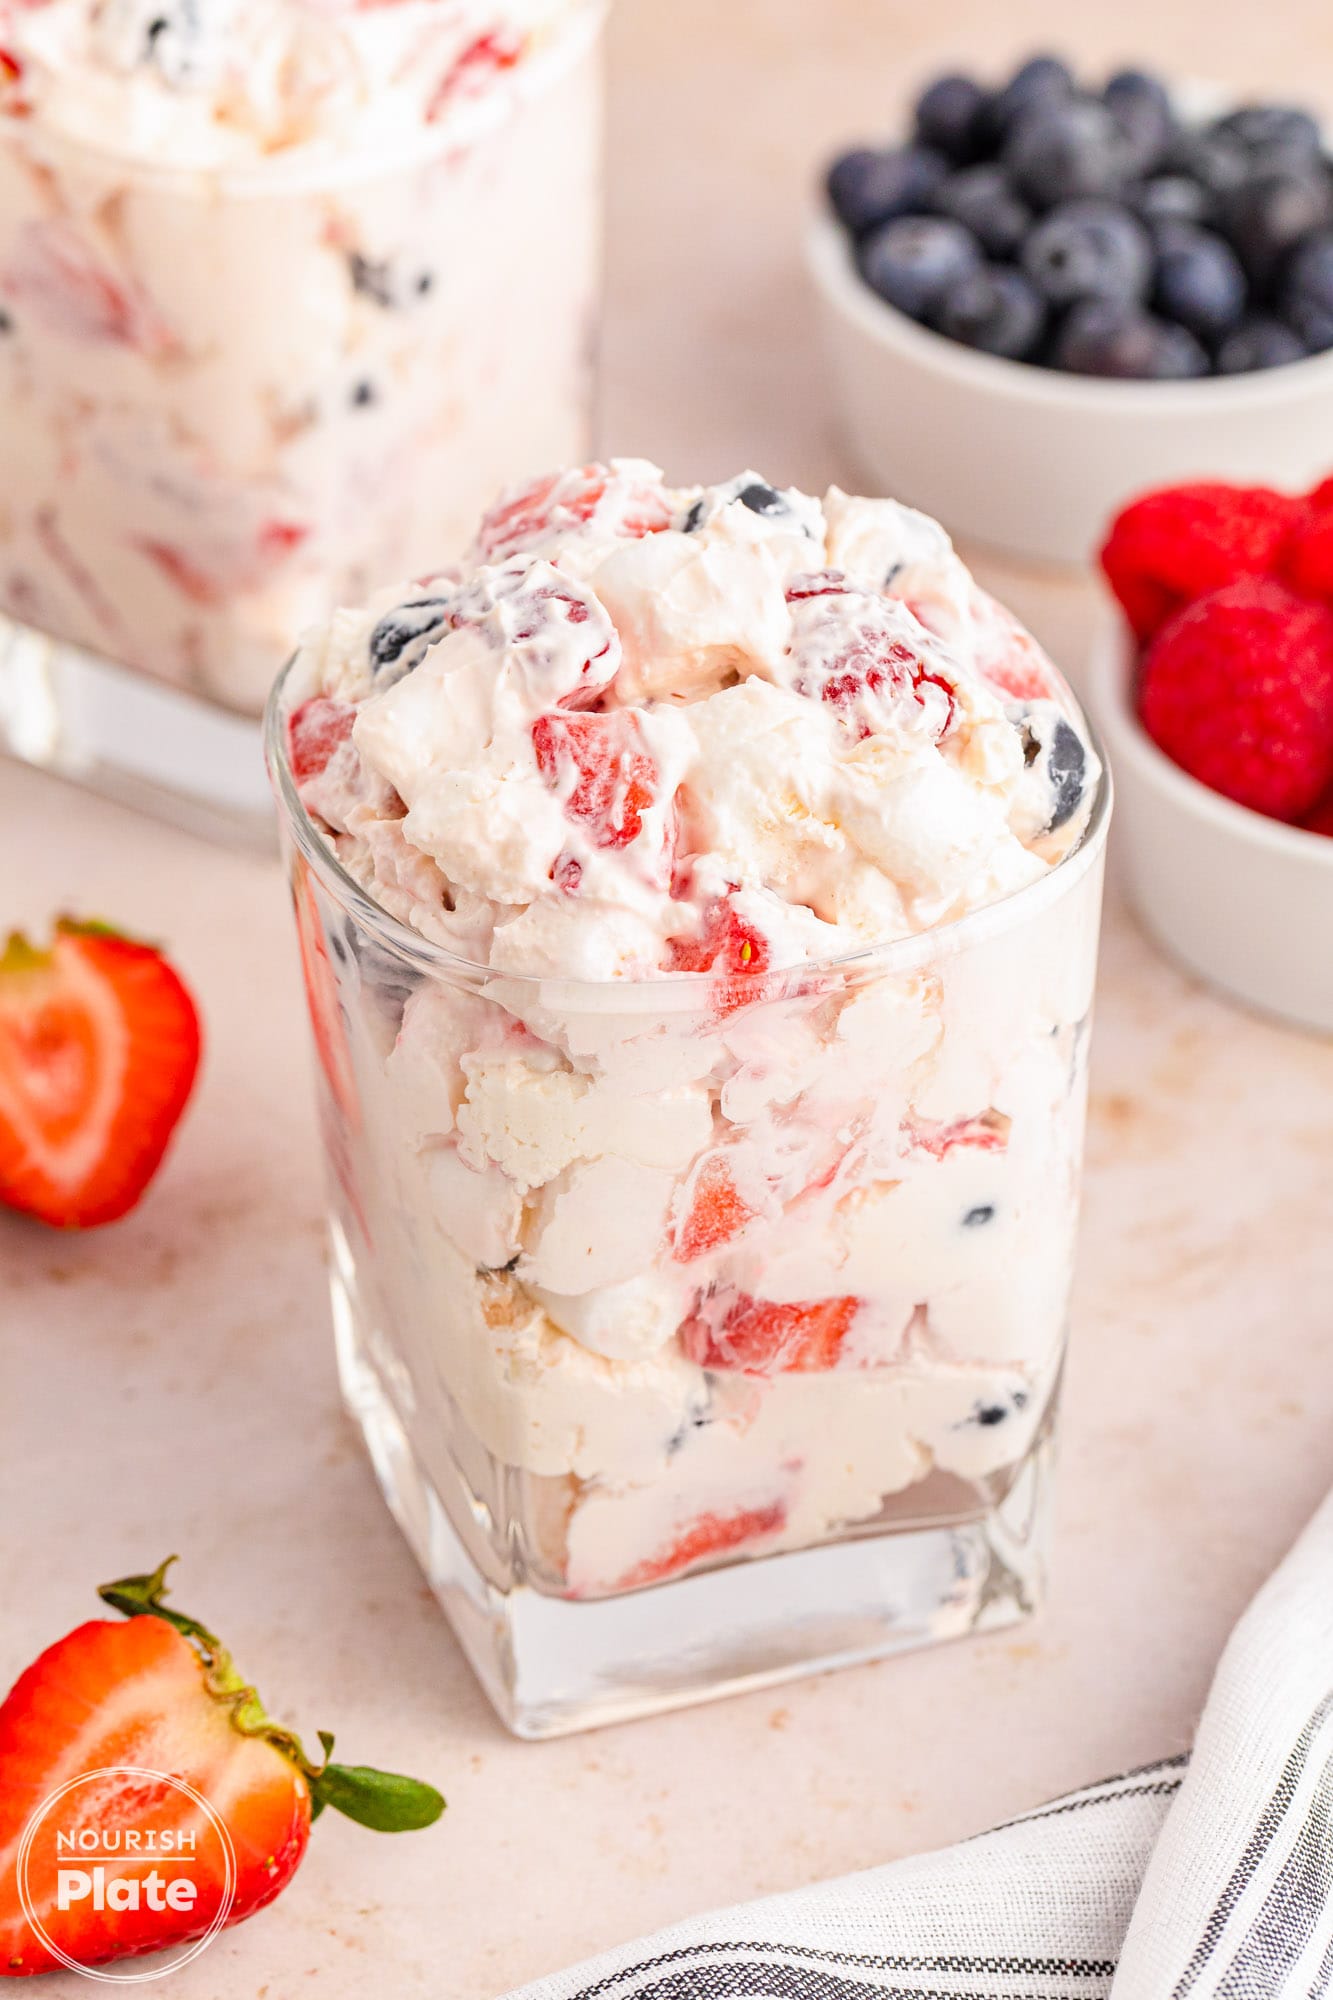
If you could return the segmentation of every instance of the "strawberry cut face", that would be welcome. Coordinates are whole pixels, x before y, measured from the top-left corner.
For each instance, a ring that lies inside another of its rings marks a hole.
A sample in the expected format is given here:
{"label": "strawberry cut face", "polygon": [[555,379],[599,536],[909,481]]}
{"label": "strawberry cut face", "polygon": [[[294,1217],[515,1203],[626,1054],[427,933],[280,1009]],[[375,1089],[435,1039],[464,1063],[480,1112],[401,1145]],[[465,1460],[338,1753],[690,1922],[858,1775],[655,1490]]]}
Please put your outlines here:
{"label": "strawberry cut face", "polygon": [[704,1368],[763,1376],[781,1373],[825,1371],[835,1366],[860,1303],[856,1296],[844,1295],[823,1300],[782,1303],[760,1299],[739,1291],[724,1289],[702,1294],[680,1332],[687,1357]]}
{"label": "strawberry cut face", "polygon": [[703,1158],[688,1184],[686,1200],[675,1229],[673,1255],[677,1262],[690,1262],[734,1239],[755,1217],[756,1212],[738,1192],[726,1154],[718,1151]]}
{"label": "strawberry cut face", "polygon": [[903,603],[852,591],[836,572],[796,578],[787,593],[793,616],[790,655],[791,685],[796,693],[830,705],[849,734],[858,741],[895,725],[937,741],[953,727],[958,706],[951,683],[927,658],[928,635]]}
{"label": "strawberry cut face", "polygon": [[483,562],[496,563],[549,537],[605,514],[609,531],[620,537],[639,537],[669,528],[672,518],[670,505],[662,488],[597,462],[539,478],[498,500],[483,516],[477,539],[477,550]]}
{"label": "strawberry cut face", "polygon": [[350,739],[356,712],[352,707],[318,694],[295,708],[288,722],[289,761],[293,777],[299,786],[322,773],[342,744]]}
{"label": "strawberry cut face", "polygon": [[778,1535],[786,1525],[787,1511],[785,1501],[778,1499],[760,1505],[701,1515],[682,1530],[675,1540],[634,1566],[614,1587],[619,1591],[642,1587],[674,1575],[709,1560]]}
{"label": "strawberry cut face", "polygon": [[154,949],[126,938],[62,921],[50,952],[37,951],[15,937],[0,960],[0,1201],[60,1227],[85,1227],[116,1220],[134,1206],[158,1167],[193,1085],[200,1055],[200,1030],[192,1000],[178,977]]}
{"label": "strawberry cut face", "polygon": [[738,912],[730,897],[721,897],[706,906],[700,937],[667,939],[667,970],[718,973],[709,996],[715,1013],[722,1017],[763,996],[765,983],[762,977],[771,962],[768,942],[761,932]]}
{"label": "strawberry cut face", "polygon": [[657,797],[657,768],[642,742],[636,717],[631,711],[622,709],[599,713],[552,713],[538,717],[531,732],[539,772],[550,787],[561,792],[566,817],[580,825],[596,847],[622,850],[642,834],[644,812],[651,808]]}

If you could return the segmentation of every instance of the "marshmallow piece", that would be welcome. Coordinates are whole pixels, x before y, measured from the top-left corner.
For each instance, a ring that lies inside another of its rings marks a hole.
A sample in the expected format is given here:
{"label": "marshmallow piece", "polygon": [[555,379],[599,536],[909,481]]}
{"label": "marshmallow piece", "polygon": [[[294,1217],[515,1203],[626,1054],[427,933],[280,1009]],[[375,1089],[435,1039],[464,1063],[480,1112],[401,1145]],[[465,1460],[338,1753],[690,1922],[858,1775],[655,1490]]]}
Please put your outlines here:
{"label": "marshmallow piece", "polygon": [[637,1360],[653,1356],[673,1338],[687,1313],[694,1286],[688,1278],[652,1271],[615,1285],[574,1296],[557,1295],[535,1286],[530,1288],[552,1321],[585,1348],[612,1360]]}
{"label": "marshmallow piece", "polygon": [[606,1155],[574,1166],[542,1188],[534,1203],[521,1275],[538,1287],[559,1294],[585,1294],[593,1289],[625,1282],[650,1268],[664,1249],[667,1236],[667,1213],[675,1181],[670,1173]]}
{"label": "marshmallow piece", "polygon": [[450,1240],[478,1269],[503,1269],[519,1252],[522,1209],[517,1189],[498,1168],[491,1166],[480,1172],[467,1164],[453,1145],[426,1149],[420,1159],[434,1218]]}

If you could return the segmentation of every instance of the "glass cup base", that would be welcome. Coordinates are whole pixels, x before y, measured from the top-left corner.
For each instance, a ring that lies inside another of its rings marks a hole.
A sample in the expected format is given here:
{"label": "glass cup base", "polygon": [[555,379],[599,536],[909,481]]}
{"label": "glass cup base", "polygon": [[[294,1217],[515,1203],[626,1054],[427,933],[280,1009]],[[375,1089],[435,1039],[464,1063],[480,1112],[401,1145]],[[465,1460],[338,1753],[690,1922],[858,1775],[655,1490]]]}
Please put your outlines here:
{"label": "glass cup base", "polygon": [[0,751],[206,838],[229,845],[268,852],[276,850],[276,823],[263,763],[261,722],[133,671],[0,615]]}
{"label": "glass cup base", "polygon": [[1002,1498],[963,1518],[893,1525],[806,1550],[749,1559],[598,1601],[571,1601],[520,1583],[502,1590],[478,1568],[407,1433],[335,1263],[332,1290],[339,1378],[346,1405],[361,1430],[379,1485],[480,1683],[505,1726],[522,1739],[548,1738],[648,1715],[1014,1624],[1036,1611],[1044,1595],[1052,1445],[1049,1417],[1027,1458],[1011,1474]]}

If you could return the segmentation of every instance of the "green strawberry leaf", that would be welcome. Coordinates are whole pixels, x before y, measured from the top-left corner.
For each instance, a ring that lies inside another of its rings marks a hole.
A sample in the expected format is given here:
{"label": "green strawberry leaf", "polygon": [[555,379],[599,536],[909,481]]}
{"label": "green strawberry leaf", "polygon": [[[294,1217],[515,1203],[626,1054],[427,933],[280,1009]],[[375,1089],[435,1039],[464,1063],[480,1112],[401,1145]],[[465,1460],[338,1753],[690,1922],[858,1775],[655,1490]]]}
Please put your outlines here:
{"label": "green strawberry leaf", "polygon": [[418,1830],[435,1823],[445,1809],[445,1799],[433,1786],[402,1775],[382,1772],[372,1768],[327,1764],[309,1781],[312,1795],[312,1818],[328,1806],[366,1827],[383,1832]]}

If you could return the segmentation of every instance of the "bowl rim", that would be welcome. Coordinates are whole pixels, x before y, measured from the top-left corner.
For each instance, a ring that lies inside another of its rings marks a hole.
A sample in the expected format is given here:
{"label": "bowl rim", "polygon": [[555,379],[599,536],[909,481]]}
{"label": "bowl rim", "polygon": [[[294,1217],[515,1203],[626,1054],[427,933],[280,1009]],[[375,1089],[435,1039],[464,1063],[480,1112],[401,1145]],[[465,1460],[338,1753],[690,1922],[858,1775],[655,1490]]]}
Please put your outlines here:
{"label": "bowl rim", "polygon": [[808,215],[804,238],[807,269],[826,300],[881,349],[949,381],[955,387],[1002,396],[1016,402],[1126,416],[1177,414],[1194,418],[1212,413],[1220,420],[1238,408],[1261,411],[1333,389],[1333,349],[1273,368],[1229,376],[1210,376],[1180,381],[1124,380],[1072,375],[972,349],[916,322],[871,291],[856,269],[850,237],[828,208],[826,198],[818,193]]}
{"label": "bowl rim", "polygon": [[1113,762],[1132,762],[1145,780],[1180,810],[1230,838],[1333,873],[1333,837],[1276,820],[1240,804],[1211,789],[1174,762],[1148,735],[1137,715],[1130,693],[1137,656],[1132,630],[1107,593],[1087,657],[1087,702],[1107,743]]}

